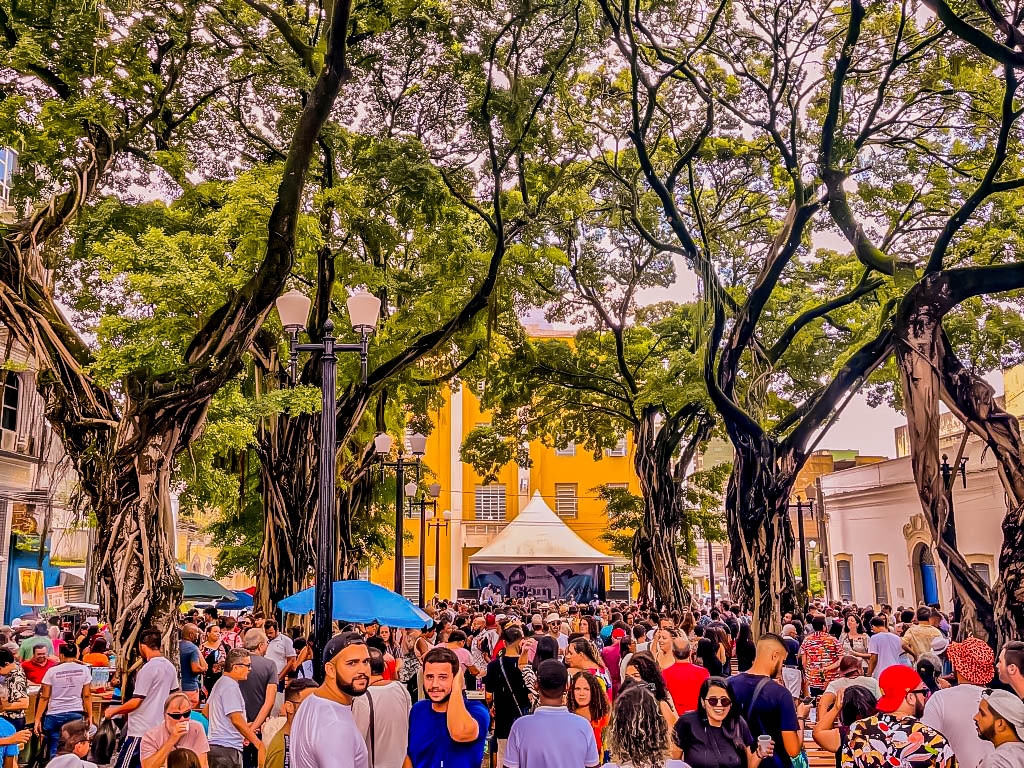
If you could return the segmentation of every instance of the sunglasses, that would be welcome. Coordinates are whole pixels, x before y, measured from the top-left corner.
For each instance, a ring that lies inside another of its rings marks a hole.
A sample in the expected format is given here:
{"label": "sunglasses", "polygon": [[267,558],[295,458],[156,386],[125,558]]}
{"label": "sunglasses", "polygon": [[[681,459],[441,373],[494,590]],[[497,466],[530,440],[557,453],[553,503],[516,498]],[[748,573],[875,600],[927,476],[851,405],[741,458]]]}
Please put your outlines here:
{"label": "sunglasses", "polygon": [[708,705],[714,707],[721,707],[723,708],[731,706],[732,701],[727,697],[707,697],[705,700]]}
{"label": "sunglasses", "polygon": [[180,720],[186,718],[190,716],[192,709],[182,712],[166,712],[165,715],[170,718],[176,720]]}
{"label": "sunglasses", "polygon": [[921,688],[912,690],[908,693],[915,694],[920,694],[925,696],[929,696],[931,692],[926,686],[925,688]]}

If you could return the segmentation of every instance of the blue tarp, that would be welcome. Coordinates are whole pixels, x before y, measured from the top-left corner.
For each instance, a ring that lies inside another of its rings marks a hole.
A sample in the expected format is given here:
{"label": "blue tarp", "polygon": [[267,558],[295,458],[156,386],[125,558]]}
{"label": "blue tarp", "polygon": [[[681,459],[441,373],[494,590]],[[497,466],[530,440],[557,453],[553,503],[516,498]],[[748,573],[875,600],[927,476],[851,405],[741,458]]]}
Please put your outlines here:
{"label": "blue tarp", "polygon": [[233,602],[225,601],[221,601],[216,604],[217,608],[229,610],[244,610],[254,607],[253,597],[244,591],[231,590],[238,600]]}
{"label": "blue tarp", "polygon": [[[333,619],[365,624],[376,621],[383,625],[394,627],[421,628],[431,623],[431,618],[405,598],[386,588],[361,580],[334,581],[333,588]],[[283,612],[297,614],[312,613],[314,605],[314,587],[310,587],[280,601],[277,607]]]}

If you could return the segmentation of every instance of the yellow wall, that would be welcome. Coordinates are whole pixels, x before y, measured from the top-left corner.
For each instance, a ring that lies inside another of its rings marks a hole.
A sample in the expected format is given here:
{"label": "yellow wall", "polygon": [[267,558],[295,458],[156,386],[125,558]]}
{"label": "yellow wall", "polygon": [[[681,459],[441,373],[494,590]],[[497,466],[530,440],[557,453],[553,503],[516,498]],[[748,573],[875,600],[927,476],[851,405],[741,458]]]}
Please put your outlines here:
{"label": "yellow wall", "polygon": [[[564,518],[566,523],[584,540],[602,552],[609,552],[609,546],[599,537],[607,528],[607,513],[594,488],[605,483],[626,483],[632,492],[639,493],[639,486],[632,464],[632,444],[627,442],[626,457],[603,456],[599,461],[586,451],[578,447],[574,456],[558,456],[554,449],[534,440],[529,447],[533,464],[529,471],[529,492],[520,496],[518,468],[514,463],[501,468],[497,482],[506,487],[506,522],[513,520],[519,513],[521,497],[527,501],[537,489],[551,508],[555,509],[555,483],[577,483],[577,518]],[[423,462],[435,476],[441,488],[438,504],[438,514],[453,508],[453,494],[461,494],[463,521],[451,521],[447,531],[441,527],[439,583],[434,577],[434,529],[428,530],[425,555],[425,593],[428,600],[436,593],[442,598],[452,598],[451,569],[453,526],[472,524],[475,520],[475,490],[481,479],[468,464],[461,464],[462,481],[459,488],[452,488],[453,471],[452,460],[454,441],[456,454],[467,433],[481,423],[489,423],[489,416],[480,410],[480,401],[468,387],[461,387],[461,398],[453,398],[451,392],[446,392],[443,406],[433,414],[434,428],[429,436]],[[375,583],[394,589],[394,560],[388,558],[372,567],[370,578]],[[406,538],[403,551],[406,557],[419,555],[419,518],[404,519]],[[465,546],[453,555],[462,561],[460,589],[468,586],[469,572],[468,558],[479,548]],[[461,401],[461,429],[457,435],[452,434],[452,407]],[[425,474],[421,483],[424,487],[435,480]],[[427,518],[433,513],[428,507]]]}

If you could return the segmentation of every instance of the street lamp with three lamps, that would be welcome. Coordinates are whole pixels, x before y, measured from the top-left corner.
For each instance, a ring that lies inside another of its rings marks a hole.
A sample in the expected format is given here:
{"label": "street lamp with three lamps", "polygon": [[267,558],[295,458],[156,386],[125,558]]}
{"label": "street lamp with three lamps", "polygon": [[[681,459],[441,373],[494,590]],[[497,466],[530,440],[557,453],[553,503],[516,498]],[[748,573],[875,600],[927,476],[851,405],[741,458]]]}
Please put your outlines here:
{"label": "street lamp with three lamps", "polygon": [[[393,442],[392,438],[385,433],[380,433],[374,439],[374,450],[380,461],[381,467],[394,468],[396,472],[395,567],[394,571],[395,575],[394,591],[398,594],[403,594],[404,563],[403,559],[405,498],[415,497],[417,490],[416,482],[404,483],[406,467],[415,465],[417,481],[420,473],[421,458],[425,453],[427,437],[418,433],[408,436],[409,452],[414,458],[414,462],[405,460],[404,445],[399,442],[397,462],[389,462],[384,459],[390,454]],[[420,563],[421,577],[423,569],[422,557]]]}
{"label": "street lamp with three lamps", "polygon": [[366,291],[355,292],[346,302],[352,327],[360,337],[359,343],[337,344],[333,335],[334,326],[330,318],[324,323],[322,340],[318,343],[299,344],[298,339],[308,320],[312,300],[294,289],[276,299],[276,305],[281,322],[289,336],[289,385],[294,386],[297,375],[299,352],[319,353],[321,361],[322,408],[321,413],[317,556],[315,566],[314,637],[313,669],[315,678],[322,683],[324,675],[323,651],[332,634],[333,608],[333,585],[335,565],[335,494],[336,450],[336,378],[337,352],[356,352],[360,355],[361,382],[366,383],[369,339],[379,321],[381,300]]}

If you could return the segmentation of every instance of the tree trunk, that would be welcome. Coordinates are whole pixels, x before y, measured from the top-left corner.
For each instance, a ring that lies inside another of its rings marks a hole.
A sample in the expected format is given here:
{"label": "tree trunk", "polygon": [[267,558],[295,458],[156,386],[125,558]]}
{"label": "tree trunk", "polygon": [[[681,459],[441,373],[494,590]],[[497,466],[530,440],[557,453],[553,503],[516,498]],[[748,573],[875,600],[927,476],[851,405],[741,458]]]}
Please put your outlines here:
{"label": "tree trunk", "polygon": [[97,541],[106,542],[96,553],[95,565],[101,611],[111,623],[114,646],[122,656],[131,652],[141,631],[148,628],[160,629],[166,651],[172,651],[176,644],[175,619],[182,592],[182,583],[176,569],[169,489],[174,456],[182,438],[179,428],[171,418],[162,423],[171,426],[162,430],[152,429],[145,420],[136,420],[129,414],[118,426],[115,451],[108,461],[109,471],[105,473],[97,495],[91,500],[97,519]]}
{"label": "tree trunk", "polygon": [[1024,636],[1024,457],[1018,420],[996,402],[994,390],[986,381],[964,367],[943,332],[942,337],[941,397],[951,411],[959,417],[970,430],[983,439],[996,458],[1000,477],[1007,495],[1008,508],[1002,523],[1003,541],[998,562],[999,574],[990,590],[993,612],[1000,648],[1006,641]]}
{"label": "tree trunk", "polygon": [[642,533],[638,538],[641,548],[634,547],[634,566],[652,588],[656,604],[669,610],[682,610],[689,607],[690,600],[681,578],[676,546],[678,534],[678,490],[674,481],[671,460],[671,451],[667,455],[659,440],[655,409],[646,409],[635,435],[635,453],[634,464],[644,502]]}
{"label": "tree trunk", "polygon": [[732,544],[730,554],[730,585],[733,598],[753,611],[752,626],[758,634],[780,631],[782,615],[806,604],[806,587],[799,595],[792,564],[795,540],[788,512],[789,498],[800,466],[791,458],[779,459],[777,446],[767,437],[754,441],[731,435],[734,446],[734,462],[726,497],[726,520]]}
{"label": "tree trunk", "polygon": [[924,513],[941,561],[950,576],[961,617],[962,631],[994,643],[997,634],[989,588],[969,565],[948,535],[943,536],[951,510],[951,496],[942,478],[939,460],[939,426],[940,373],[946,349],[942,339],[941,321],[946,310],[943,280],[926,278],[913,287],[905,296],[896,319],[896,350],[904,396],[914,476]]}

